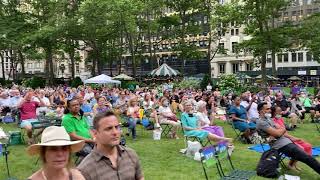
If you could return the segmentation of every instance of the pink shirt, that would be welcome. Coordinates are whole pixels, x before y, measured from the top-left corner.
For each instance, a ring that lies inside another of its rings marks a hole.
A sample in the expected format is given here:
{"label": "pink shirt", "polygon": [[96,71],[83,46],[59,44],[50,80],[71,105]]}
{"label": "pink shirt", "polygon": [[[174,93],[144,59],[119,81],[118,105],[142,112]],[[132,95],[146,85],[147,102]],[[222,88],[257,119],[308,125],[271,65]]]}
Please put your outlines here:
{"label": "pink shirt", "polygon": [[38,118],[37,117],[36,114],[36,110],[38,106],[39,108],[39,103],[34,101],[29,101],[31,102],[25,102],[21,105],[20,110],[20,112],[21,120],[34,119]]}
{"label": "pink shirt", "polygon": [[274,123],[279,125],[284,128],[285,128],[285,125],[283,117],[279,118],[274,117],[273,119]]}

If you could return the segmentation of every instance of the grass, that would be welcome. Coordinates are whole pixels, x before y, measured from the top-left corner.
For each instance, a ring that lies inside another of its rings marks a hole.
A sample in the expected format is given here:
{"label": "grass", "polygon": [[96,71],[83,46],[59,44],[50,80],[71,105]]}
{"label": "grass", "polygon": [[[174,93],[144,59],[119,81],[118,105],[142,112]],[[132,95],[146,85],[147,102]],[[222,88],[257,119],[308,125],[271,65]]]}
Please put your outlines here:
{"label": "grass", "polygon": [[[179,152],[180,149],[184,148],[184,141],[182,138],[179,140],[175,140],[164,138],[159,141],[152,140],[152,131],[142,131],[139,127],[138,132],[138,141],[133,141],[129,138],[127,138],[127,146],[135,149],[139,156],[142,164],[144,174],[146,179],[159,180],[192,180],[205,179],[202,167],[200,163],[188,158],[180,153]],[[9,159],[9,164],[12,176],[20,180],[25,179],[38,169],[40,165],[36,163],[38,157],[31,157],[26,154],[26,145],[15,145],[9,147],[10,152]],[[235,142],[236,149],[232,155],[233,162],[236,168],[246,170],[254,170],[260,158],[260,154],[248,150],[249,145],[238,143],[240,142]],[[320,146],[319,137],[319,133],[317,132],[314,124],[309,123],[307,124],[303,124],[295,131],[291,133],[296,136],[304,139],[313,144],[313,146]],[[299,166],[304,170],[298,174],[294,172],[286,170],[285,174],[297,175],[301,177],[301,179],[314,180],[320,179],[318,174],[306,165],[299,163]],[[227,137],[236,137],[230,125],[220,121],[218,125],[224,126],[224,130]],[[0,179],[7,179],[4,158],[0,156]],[[13,130],[19,130],[15,124],[0,124],[6,131]],[[219,179],[216,169],[214,168],[209,169],[209,179]],[[265,178],[255,177],[251,179],[259,180]]]}

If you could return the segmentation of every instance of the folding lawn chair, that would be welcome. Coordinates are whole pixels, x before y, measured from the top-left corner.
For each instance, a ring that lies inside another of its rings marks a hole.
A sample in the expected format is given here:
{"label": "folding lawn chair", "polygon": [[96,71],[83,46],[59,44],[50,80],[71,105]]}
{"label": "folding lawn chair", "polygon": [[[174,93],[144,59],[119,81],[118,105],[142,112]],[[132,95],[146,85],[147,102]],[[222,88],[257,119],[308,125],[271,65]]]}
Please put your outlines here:
{"label": "folding lawn chair", "polygon": [[[207,169],[216,166],[216,168],[220,177],[220,179],[225,180],[247,180],[256,175],[256,171],[251,171],[235,169],[228,152],[228,147],[225,145],[220,144],[222,145],[214,145],[203,148],[200,150],[201,156],[201,161],[205,176],[207,180],[210,178],[208,178]],[[232,169],[231,170],[228,174],[224,171],[228,168],[223,165],[225,161],[225,160],[229,161],[229,169]]]}
{"label": "folding lawn chair", "polygon": [[183,133],[186,145],[187,148],[187,141],[189,140],[193,141],[197,141],[203,146],[201,147],[205,147],[209,144],[212,145],[211,141],[207,138],[208,139],[203,140],[198,137],[194,136],[189,136],[185,135],[185,132],[184,131],[182,121],[181,123],[182,131]]}
{"label": "folding lawn chair", "polygon": [[235,139],[241,142],[243,142],[242,137],[241,139],[242,133],[239,129],[236,129],[233,122],[231,122],[232,129],[233,129],[236,135]]}
{"label": "folding lawn chair", "polygon": [[167,124],[160,124],[162,130],[161,135],[161,137],[167,137],[170,133],[173,127],[173,125]]}

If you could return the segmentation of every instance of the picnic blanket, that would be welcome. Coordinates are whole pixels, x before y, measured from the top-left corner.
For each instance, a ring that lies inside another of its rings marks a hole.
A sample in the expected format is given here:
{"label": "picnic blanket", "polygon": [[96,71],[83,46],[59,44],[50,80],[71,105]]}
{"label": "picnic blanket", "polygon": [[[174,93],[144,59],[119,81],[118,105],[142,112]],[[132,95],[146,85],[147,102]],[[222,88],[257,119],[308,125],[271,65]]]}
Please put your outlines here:
{"label": "picnic blanket", "polygon": [[[261,145],[262,144],[259,144],[252,146],[247,149],[252,150],[257,152],[262,153],[265,151],[269,150],[270,148],[269,144],[265,144]],[[312,147],[312,156],[315,157],[320,155],[320,147]]]}

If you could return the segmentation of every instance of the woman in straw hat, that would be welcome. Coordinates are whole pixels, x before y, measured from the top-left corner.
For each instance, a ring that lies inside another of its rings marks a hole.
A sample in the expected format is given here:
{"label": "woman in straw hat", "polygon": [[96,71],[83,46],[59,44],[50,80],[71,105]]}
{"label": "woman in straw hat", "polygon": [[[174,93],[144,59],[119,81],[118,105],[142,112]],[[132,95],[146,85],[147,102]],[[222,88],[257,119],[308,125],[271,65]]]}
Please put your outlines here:
{"label": "woman in straw hat", "polygon": [[27,148],[28,155],[39,155],[43,163],[42,168],[29,177],[28,180],[70,180],[74,179],[79,180],[84,180],[84,178],[78,170],[70,168],[70,164],[71,159],[70,154],[81,150],[84,144],[84,141],[71,141],[69,136],[64,127],[50,126],[45,129],[42,134],[41,143],[32,145]]}

